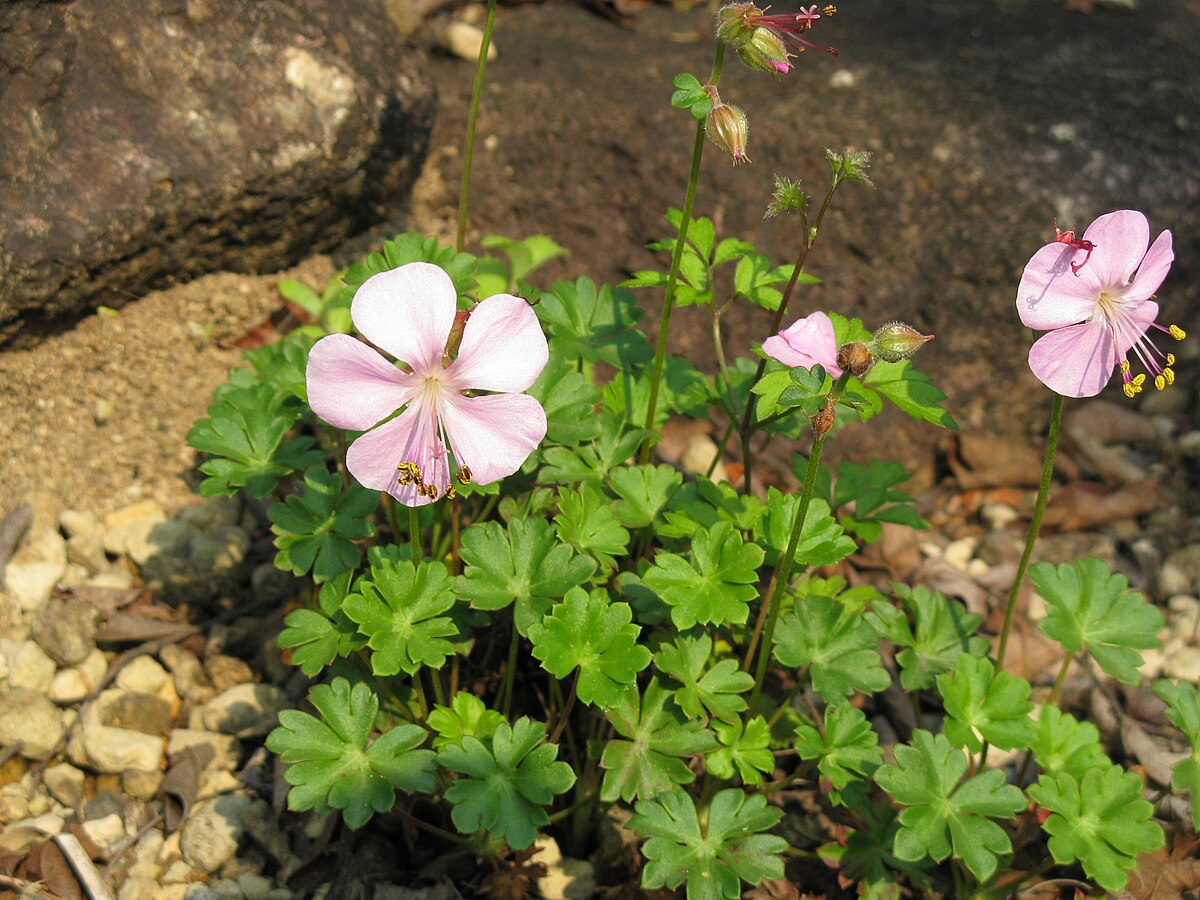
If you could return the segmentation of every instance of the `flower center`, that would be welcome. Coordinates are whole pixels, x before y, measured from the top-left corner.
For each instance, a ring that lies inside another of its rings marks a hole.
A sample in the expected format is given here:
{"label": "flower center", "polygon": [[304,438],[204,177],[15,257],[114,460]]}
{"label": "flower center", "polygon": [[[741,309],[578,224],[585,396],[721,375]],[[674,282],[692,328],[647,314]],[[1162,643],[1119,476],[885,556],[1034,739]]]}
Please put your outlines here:
{"label": "flower center", "polygon": [[1148,336],[1151,328],[1164,332],[1177,341],[1183,340],[1187,334],[1175,324],[1165,327],[1153,321],[1148,327],[1135,320],[1131,314],[1134,305],[1127,302],[1123,292],[1110,290],[1099,293],[1096,315],[1103,317],[1106,326],[1110,332],[1118,358],[1118,368],[1122,375],[1124,394],[1131,399],[1142,391],[1147,377],[1146,373],[1131,374],[1132,365],[1127,355],[1130,349],[1153,379],[1154,386],[1160,391],[1175,382],[1175,373],[1173,369],[1176,359],[1175,354],[1162,352]]}
{"label": "flower center", "polygon": [[[440,477],[435,477],[434,472],[448,470],[448,440],[440,417],[442,392],[450,389],[443,380],[441,372],[423,376],[417,395],[411,402],[419,419],[411,445],[406,452],[408,457],[397,465],[397,484],[401,486],[414,486],[418,496],[425,497],[432,501],[438,499]],[[461,484],[471,483],[472,474],[468,466],[460,465],[454,475]],[[451,478],[440,495],[453,500],[457,497],[457,491]],[[422,470],[422,461],[428,467]]]}

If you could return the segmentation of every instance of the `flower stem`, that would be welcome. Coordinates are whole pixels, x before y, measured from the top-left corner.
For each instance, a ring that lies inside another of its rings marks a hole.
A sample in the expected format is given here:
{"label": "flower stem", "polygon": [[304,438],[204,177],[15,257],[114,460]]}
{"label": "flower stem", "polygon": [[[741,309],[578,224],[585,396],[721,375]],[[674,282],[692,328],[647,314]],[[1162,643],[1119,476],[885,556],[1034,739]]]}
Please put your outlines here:
{"label": "flower stem", "polygon": [[712,334],[715,356],[719,372],[719,377],[724,380],[729,403],[731,420],[736,420],[740,415],[734,390],[724,352],[720,324],[720,313],[713,309],[712,326]]}
{"label": "flower stem", "polygon": [[478,114],[486,69],[488,53],[494,26],[498,0],[488,0],[487,11],[469,111],[464,151],[464,162],[460,187],[456,239],[456,248],[460,253],[464,248],[468,214],[469,192]]}
{"label": "flower stem", "polygon": [[416,507],[409,507],[409,524],[410,536],[412,547],[412,558],[414,565],[419,565],[423,560],[423,553],[421,541],[421,532],[419,520],[419,514]]}
{"label": "flower stem", "polygon": [[1061,423],[1063,406],[1063,396],[1055,392],[1052,408],[1042,475],[1034,511],[1031,521],[1024,550],[1010,591],[997,652],[997,671],[1002,670],[1018,595],[1026,573],[1039,533],[1048,499]]}
{"label": "flower stem", "polygon": [[502,683],[501,692],[503,699],[501,706],[501,713],[507,721],[511,708],[512,698],[515,679],[515,674],[519,644],[519,633],[514,619],[512,626],[511,640],[504,679]]}
{"label": "flower stem", "polygon": [[[680,266],[694,205],[705,140],[704,121],[699,121],[696,126],[696,131],[683,212],[669,270],[656,346],[645,427],[647,431],[639,457],[639,463],[644,464],[649,463],[661,379],[664,365],[669,325],[674,306]],[[719,81],[723,64],[724,42],[718,41],[709,83],[715,86]]]}
{"label": "flower stem", "polygon": [[[755,682],[749,705],[753,710],[761,693],[770,656],[774,632],[781,610],[783,593],[790,577],[798,545],[815,486],[825,434],[821,434],[814,439],[808,462],[803,487],[787,548],[778,560],[769,588],[765,625],[762,629],[755,676]],[[845,388],[849,375],[844,373],[834,384],[831,394],[835,402]],[[752,657],[758,641],[758,622],[747,653],[747,664]]]}
{"label": "flower stem", "polygon": [[576,699],[579,680],[581,675],[582,668],[576,670],[575,676],[565,703],[560,713],[559,720],[553,732],[548,739],[549,743],[556,744],[563,732],[567,724]]}

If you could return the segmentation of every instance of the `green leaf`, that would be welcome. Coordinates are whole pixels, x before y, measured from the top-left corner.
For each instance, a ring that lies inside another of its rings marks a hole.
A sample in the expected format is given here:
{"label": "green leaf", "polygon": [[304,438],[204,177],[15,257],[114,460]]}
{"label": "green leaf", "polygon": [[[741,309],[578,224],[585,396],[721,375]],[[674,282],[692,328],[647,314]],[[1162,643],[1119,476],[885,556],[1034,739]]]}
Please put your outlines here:
{"label": "green leaf", "polygon": [[603,750],[600,766],[606,770],[601,790],[601,800],[607,803],[659,796],[674,785],[691,783],[696,777],[681,758],[713,750],[716,744],[714,734],[698,722],[688,722],[666,705],[671,695],[655,680],[647,686],[644,697],[640,697],[636,685],[631,685],[623,694],[619,703],[605,712],[619,737],[609,740]]}
{"label": "green leaf", "polygon": [[673,108],[688,109],[694,119],[699,122],[704,120],[712,108],[712,99],[703,91],[703,87],[696,77],[688,73],[682,73],[674,77],[672,82],[676,89],[673,93],[670,101]]}
{"label": "green leaf", "polygon": [[653,350],[642,332],[635,328],[643,313],[631,291],[603,285],[598,288],[592,280],[585,276],[573,281],[557,281],[534,308],[539,318],[550,332],[554,354],[565,361],[582,359],[587,362],[603,362],[617,369],[629,369],[645,363],[653,356]]}
{"label": "green leaf", "polygon": [[913,367],[910,360],[903,360],[897,363],[878,361],[862,380],[863,391],[868,397],[875,392],[884,396],[912,418],[956,430],[958,426],[948,412],[939,405],[947,398],[945,394],[933,386],[929,377]]}
{"label": "green leaf", "polygon": [[562,603],[556,604],[540,623],[529,626],[528,636],[533,645],[533,656],[542,662],[542,667],[556,678],[563,679],[578,667],[579,675],[576,692],[581,701],[607,708],[619,703],[626,686],[635,682],[636,675],[650,664],[651,652],[636,642],[641,628],[632,623],[632,610],[626,602],[610,603],[605,596],[590,596],[578,586],[567,592]]}
{"label": "green leaf", "polygon": [[697,533],[692,542],[689,558],[662,551],[655,558],[654,565],[643,574],[643,582],[671,606],[672,620],[677,628],[684,630],[696,624],[744,624],[748,617],[748,602],[757,596],[757,567],[763,563],[763,550],[755,545],[746,543],[729,523],[721,522],[707,532]]}
{"label": "green leaf", "polygon": [[605,571],[616,567],[616,559],[624,556],[628,553],[629,533],[621,524],[612,508],[612,499],[593,486],[585,484],[578,490],[560,488],[558,495],[559,514],[554,517],[558,538],[574,547],[579,552],[591,555]]}
{"label": "green leaf", "polygon": [[909,895],[922,896],[916,891],[903,890],[895,874],[902,873],[913,886],[928,892],[930,879],[924,870],[932,866],[928,861],[912,862],[897,858],[893,852],[895,837],[901,827],[897,819],[898,812],[886,804],[864,805],[856,810],[865,822],[865,827],[849,830],[842,839],[820,847],[817,851],[826,864],[839,868],[839,882],[857,885],[860,897],[864,900],[898,900]]}
{"label": "green leaf", "polygon": [[461,744],[464,737],[472,737],[482,742],[490,740],[498,728],[505,720],[501,713],[486,708],[483,701],[471,694],[459,691],[452,699],[449,707],[438,705],[428,715],[428,725],[435,733],[433,744],[435,750],[440,750],[448,746]]}
{"label": "green leaf", "polygon": [[1043,771],[1052,775],[1061,772],[1069,773],[1078,780],[1089,770],[1106,768],[1113,765],[1100,746],[1100,736],[1097,727],[1089,722],[1082,722],[1052,706],[1043,706],[1040,711],[1032,739],[1029,745]]}
{"label": "green leaf", "polygon": [[706,479],[699,479],[684,484],[672,494],[665,516],[666,522],[655,529],[658,535],[674,538],[691,538],[699,531],[709,530],[719,521],[727,521],[738,531],[757,531],[766,506],[757,496],[740,494],[729,482],[714,483]]}
{"label": "green leaf", "polygon": [[892,681],[881,665],[877,636],[862,616],[827,597],[812,596],[779,617],[773,648],[774,655],[779,662],[788,667],[808,666],[813,686],[828,704],[858,691],[873,693],[884,690]]}
{"label": "green leaf", "polygon": [[557,487],[564,483],[602,480],[610,470],[628,460],[637,450],[645,433],[641,428],[627,426],[627,418],[623,415],[605,411],[598,416],[588,413],[600,431],[589,443],[570,447],[550,447],[541,452],[546,465],[538,474],[539,483]]}
{"label": "green leaf", "polygon": [[550,524],[543,519],[513,520],[505,527],[496,522],[474,524],[462,532],[460,556],[465,570],[456,583],[459,595],[477,609],[496,610],[514,604],[514,620],[521,634],[526,636],[530,627],[549,611],[552,601],[565,595],[569,588],[587,582],[597,567],[590,557],[578,555],[570,545],[559,543]]}
{"label": "green leaf", "polygon": [[909,692],[933,686],[935,676],[952,668],[960,654],[966,652],[978,657],[986,655],[991,646],[984,638],[973,636],[981,621],[981,615],[967,613],[963,605],[923,586],[911,587],[895,582],[893,589],[912,617],[912,621],[899,609],[887,603],[876,603],[865,616],[878,633],[903,649],[895,657],[901,669],[900,684]]}
{"label": "green leaf", "polygon": [[1165,680],[1160,680],[1154,683],[1154,693],[1167,704],[1166,717],[1186,736],[1192,754],[1180,760],[1173,769],[1172,789],[1188,791],[1194,830],[1200,830],[1200,699],[1195,685],[1183,682],[1175,683]]}
{"label": "green leaf", "polygon": [[600,392],[563,358],[553,355],[536,381],[526,392],[536,398],[544,408],[547,418],[547,441],[568,445],[572,445],[595,438],[600,433],[599,423],[594,413],[595,407],[600,401]]}
{"label": "green leaf", "polygon": [[641,528],[650,525],[669,502],[674,492],[683,484],[683,474],[669,465],[641,465],[616,468],[609,473],[609,485],[621,500],[614,506],[614,511],[623,525],[632,528]]}
{"label": "green leaf", "polygon": [[368,639],[373,675],[392,676],[402,672],[411,676],[425,666],[438,669],[455,650],[445,638],[456,636],[458,630],[451,618],[443,615],[455,604],[452,580],[443,564],[436,561],[415,566],[410,562],[381,566],[372,566],[368,574],[357,582],[354,593],[347,597],[341,608]]}
{"label": "green leaf", "polygon": [[447,789],[444,796],[452,805],[451,818],[460,833],[470,834],[484,828],[495,838],[504,838],[511,849],[522,850],[532,845],[538,828],[550,823],[545,807],[574,784],[575,775],[568,763],[557,761],[558,745],[545,743],[545,725],[522,716],[513,726],[499,723],[488,745],[467,734],[457,743],[446,746],[436,755],[440,765],[464,775]]}
{"label": "green leaf", "polygon": [[721,746],[705,756],[707,770],[721,779],[731,779],[737,774],[745,784],[757,786],[763,782],[762,773],[770,773],[775,767],[774,756],[769,747],[771,737],[770,730],[764,717],[756,716],[747,721],[744,726],[740,717],[731,722],[715,721],[711,725]]}
{"label": "green leaf", "polygon": [[[825,500],[813,497],[810,502],[797,546],[794,561],[797,566],[819,566],[836,564],[856,551],[856,545],[832,516],[829,505]],[[755,534],[757,542],[769,550],[768,563],[778,558],[788,547],[801,499],[799,495],[782,493],[771,486],[768,490],[766,514]]]}
{"label": "green leaf", "polygon": [[304,493],[289,495],[283,503],[275,503],[266,511],[276,537],[274,543],[278,551],[275,562],[278,568],[300,575],[310,572],[317,583],[329,581],[356,567],[360,558],[359,548],[354,542],[375,535],[374,526],[368,518],[378,505],[379,495],[355,483],[343,488],[341,477],[320,466],[312,466],[304,472]]}
{"label": "green leaf", "polygon": [[824,708],[824,734],[809,724],[800,724],[795,731],[795,747],[801,759],[819,759],[818,766],[821,776],[829,781],[834,790],[829,794],[834,803],[842,803],[841,792],[852,786],[863,786],[884,761],[883,751],[878,745],[878,736],[871,726],[862,710],[846,702]]}
{"label": "green leaf", "polygon": [[365,644],[356,627],[341,611],[341,605],[348,592],[352,574],[348,571],[320,587],[320,610],[298,609],[289,613],[285,620],[285,627],[278,637],[279,647],[290,651],[290,662],[311,678],[338,658],[346,656]]}
{"label": "green leaf", "polygon": [[358,683],[351,690],[350,682],[340,676],[328,685],[316,685],[309,693],[309,699],[322,718],[294,710],[283,710],[279,716],[280,725],[267,737],[267,747],[289,765],[283,776],[292,785],[287,802],[293,811],[341,809],[347,826],[359,829],[376,812],[385,812],[393,808],[396,790],[430,793],[435,788],[433,751],[417,749],[427,736],[424,730],[415,725],[399,725],[367,745],[378,708],[378,700],[366,684]]}
{"label": "green leaf", "polygon": [[678,681],[680,686],[673,695],[673,700],[689,719],[698,719],[710,714],[715,718],[728,722],[738,721],[740,712],[747,708],[747,701],[741,695],[753,687],[754,679],[749,673],[741,671],[737,659],[722,659],[704,672],[710,659],[713,645],[711,637],[704,632],[696,636],[678,635],[673,644],[662,644],[655,655],[655,663],[660,672]]}
{"label": "green leaf", "polygon": [[[282,339],[245,352],[244,357],[254,368],[261,383],[269,385],[278,392],[287,393],[307,403],[306,370],[309,351],[315,342],[313,335],[296,329]],[[301,409],[301,417],[305,419],[307,411]]]}
{"label": "green leaf", "polygon": [[968,767],[964,753],[952,747],[946,737],[918,729],[913,735],[912,744],[897,746],[894,752],[896,762],[879,768],[875,774],[875,781],[898,802],[906,807],[898,816],[902,827],[895,838],[894,853],[901,860],[916,861],[929,857],[938,863],[953,853],[981,881],[987,881],[998,870],[999,856],[1011,853],[1012,848],[1007,834],[987,817],[1010,817],[1026,807],[1026,800],[1019,788],[1004,783],[1004,772],[991,769],[959,784]]}
{"label": "green leaf", "polygon": [[[656,408],[655,424],[661,427],[673,412],[686,415],[705,415],[713,400],[711,380],[686,359],[670,355],[665,359]],[[647,367],[636,370],[621,370],[605,387],[603,393],[604,406],[608,411],[622,415],[632,422],[644,425],[648,414],[653,372]]]}
{"label": "green leaf", "polygon": [[736,900],[741,894],[742,881],[755,886],[765,879],[782,879],[784,872],[783,860],[778,856],[787,848],[787,841],[777,836],[763,833],[776,824],[784,813],[777,808],[768,806],[764,795],[745,795],[740,789],[724,789],[714,796],[703,827],[691,796],[677,788],[654,799],[639,800],[628,827],[648,839],[641,850],[647,861],[642,877],[642,888],[649,890],[663,887],[676,888],[687,881],[687,900]]}
{"label": "green leaf", "polygon": [[904,525],[916,529],[926,529],[930,526],[917,512],[911,496],[893,488],[908,481],[910,477],[902,465],[874,460],[865,466],[843,459],[838,465],[833,508],[840,509],[853,502],[853,513],[842,515],[839,520],[844,528],[869,543],[875,542],[882,534],[882,523],[887,522]]}
{"label": "green leaf", "polygon": [[1129,871],[1136,867],[1138,854],[1151,852],[1163,846],[1166,840],[1160,826],[1150,820],[1153,813],[1153,806],[1142,797],[1143,781],[1135,774],[1114,765],[1106,769],[1090,769],[1080,780],[1070,773],[1044,774],[1027,791],[1035,802],[1052,813],[1041,826],[1050,836],[1048,846],[1055,861],[1061,865],[1079,860],[1087,875],[1108,891],[1119,892],[1126,887]]}
{"label": "green leaf", "polygon": [[[734,286],[736,293],[747,298],[757,306],[770,311],[778,310],[783,291],[775,286],[787,284],[795,267],[791,264],[775,266],[770,258],[763,254],[749,252],[740,256],[735,272]],[[803,272],[796,279],[796,285],[806,285],[821,284],[821,279]]]}
{"label": "green leaf", "polygon": [[285,434],[301,416],[300,403],[294,395],[261,383],[253,382],[246,386],[225,385],[214,394],[214,403],[208,407],[208,417],[197,421],[188,432],[187,441],[190,446],[213,457],[201,464],[200,469],[207,477],[201,484],[200,491],[204,496],[223,494],[232,495],[241,487],[255,500],[262,500],[277,487],[279,479],[294,471],[320,462],[324,454],[313,448],[313,438],[305,436],[284,441]]}
{"label": "green leaf", "polygon": [[535,270],[554,258],[567,255],[567,250],[545,235],[531,235],[519,240],[496,235],[484,236],[480,242],[483,247],[490,249],[498,249],[508,258],[508,284],[503,290],[512,291]]}
{"label": "green leaf", "polygon": [[1159,648],[1158,632],[1163,626],[1163,616],[1159,610],[1146,602],[1142,594],[1128,590],[1128,582],[1123,575],[1113,573],[1102,560],[1090,557],[1073,563],[1064,563],[1057,568],[1049,563],[1038,563],[1030,569],[1030,576],[1039,594],[1047,601],[1047,614],[1039,624],[1040,630],[1048,637],[1059,642],[1071,655],[1085,649],[1107,674],[1124,684],[1137,685],[1140,679],[1137,669],[1143,664],[1143,658],[1135,649]]}
{"label": "green leaf", "polygon": [[1033,706],[1029,699],[1032,688],[1026,680],[1003,671],[997,672],[990,659],[960,654],[952,671],[937,677],[938,690],[943,699],[947,716],[943,726],[943,733],[955,747],[965,747],[971,752],[979,752],[985,741],[1002,749],[1027,748],[1033,737],[1034,724],[1030,717]]}

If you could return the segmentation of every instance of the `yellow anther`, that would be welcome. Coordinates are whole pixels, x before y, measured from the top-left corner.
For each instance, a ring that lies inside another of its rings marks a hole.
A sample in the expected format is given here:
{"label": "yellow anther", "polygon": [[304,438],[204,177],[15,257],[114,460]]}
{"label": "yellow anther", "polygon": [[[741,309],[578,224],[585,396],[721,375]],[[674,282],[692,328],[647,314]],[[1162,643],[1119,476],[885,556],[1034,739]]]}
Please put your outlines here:
{"label": "yellow anther", "polygon": [[457,474],[458,479],[463,485],[471,483],[473,475],[469,467],[470,466],[462,465]]}
{"label": "yellow anther", "polygon": [[445,496],[447,499],[454,500],[457,498],[458,494],[456,488],[451,484],[446,488]]}
{"label": "yellow anther", "polygon": [[1156,388],[1160,391],[1164,389],[1167,383],[1166,379],[1163,374],[1160,374],[1155,377],[1154,382]]}
{"label": "yellow anther", "polygon": [[1168,329],[1169,334],[1176,340],[1182,340],[1186,338],[1186,332],[1178,326],[1174,324],[1171,324]]}
{"label": "yellow anther", "polygon": [[1169,366],[1164,368],[1162,376],[1165,380],[1167,385],[1173,385],[1175,381],[1175,373]]}
{"label": "yellow anther", "polygon": [[1123,391],[1128,398],[1132,399],[1138,393],[1138,389],[1131,383],[1128,382],[1123,385]]}
{"label": "yellow anther", "polygon": [[1119,368],[1120,372],[1124,374],[1130,371],[1131,365],[1128,360],[1124,360],[1120,363]]}
{"label": "yellow anther", "polygon": [[1132,379],[1132,383],[1137,386],[1139,390],[1140,390],[1145,381],[1146,377],[1146,373],[1141,373]]}
{"label": "yellow anther", "polygon": [[827,5],[823,8],[823,11],[826,16],[832,16],[837,12],[837,8],[831,4]]}
{"label": "yellow anther", "polygon": [[1176,359],[1174,354],[1168,353],[1166,356],[1166,365],[1171,366],[1175,364]]}

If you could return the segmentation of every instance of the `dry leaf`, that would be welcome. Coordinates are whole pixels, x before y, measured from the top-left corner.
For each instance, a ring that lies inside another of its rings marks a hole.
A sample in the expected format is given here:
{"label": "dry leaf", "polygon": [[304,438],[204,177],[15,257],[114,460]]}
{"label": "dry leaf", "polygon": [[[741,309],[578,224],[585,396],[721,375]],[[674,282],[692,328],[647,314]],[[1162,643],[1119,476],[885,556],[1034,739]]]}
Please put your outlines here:
{"label": "dry leaf", "polygon": [[[94,639],[99,643],[140,642],[160,639],[179,632],[187,627],[185,623],[174,621],[165,621],[157,615],[147,615],[125,612],[116,612],[98,631]],[[154,608],[147,606],[147,611]]]}
{"label": "dry leaf", "polygon": [[1043,460],[1041,451],[1030,446],[1027,441],[1020,441],[1000,436],[981,433],[963,433],[949,436],[944,445],[947,452],[947,461],[960,487],[964,490],[989,487],[1034,486],[1039,484]]}
{"label": "dry leaf", "polygon": [[1104,485],[1086,482],[1072,482],[1055,493],[1048,503],[1042,527],[1062,532],[1087,530],[1144,514],[1157,509],[1163,502],[1156,479],[1146,478],[1138,482],[1126,484],[1115,490]]}
{"label": "dry leaf", "polygon": [[1170,851],[1165,848],[1140,856],[1137,868],[1131,873],[1126,892],[1133,900],[1177,900],[1188,892],[1200,889],[1200,862],[1193,855],[1197,847],[1197,839],[1193,836],[1178,835]]}

